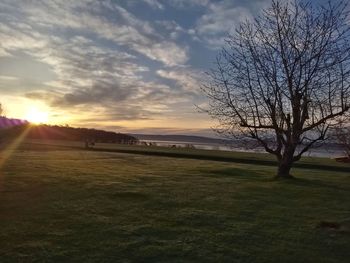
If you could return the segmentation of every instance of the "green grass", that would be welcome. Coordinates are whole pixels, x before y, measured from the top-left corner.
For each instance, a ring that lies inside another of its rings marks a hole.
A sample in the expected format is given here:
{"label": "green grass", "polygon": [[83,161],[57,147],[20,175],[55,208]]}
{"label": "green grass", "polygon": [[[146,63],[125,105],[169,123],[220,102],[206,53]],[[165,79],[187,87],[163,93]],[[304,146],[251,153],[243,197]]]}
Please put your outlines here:
{"label": "green grass", "polygon": [[[48,146],[27,143],[14,153],[0,170],[0,262],[7,262],[309,262],[347,262],[350,257],[350,174],[344,170],[349,166],[324,159],[304,159],[303,163],[312,165],[294,169],[293,174],[299,179],[287,181],[276,181],[271,179],[275,172],[275,167],[268,165],[255,165],[247,163],[211,161],[207,159],[175,158],[154,155],[154,151],[164,151],[164,156],[175,151],[161,148],[126,147],[105,145],[100,147],[119,151],[124,150],[150,151],[147,155],[100,151],[88,151],[60,146]],[[213,152],[195,150],[191,153],[176,148],[176,153],[189,154],[193,157],[206,155],[257,160],[270,158],[266,155]],[[340,229],[336,230],[317,227],[322,220],[341,223]],[[329,168],[333,166],[335,171],[315,169],[317,165],[325,165]]]}
{"label": "green grass", "polygon": [[[261,153],[224,151],[212,150],[191,149],[187,148],[175,148],[151,146],[126,145],[114,144],[98,143],[96,146],[90,149],[91,151],[112,152],[147,155],[153,156],[170,157],[192,159],[217,161],[243,163],[257,165],[267,165],[276,167],[277,163],[275,158],[273,155]],[[333,159],[327,158],[305,157],[293,165],[296,167],[303,168],[308,168],[324,170],[350,172],[350,166],[347,164],[337,162]],[[68,149],[66,148],[83,149],[84,142],[51,141],[35,140],[30,140],[21,147],[27,150],[38,150],[55,148]]]}

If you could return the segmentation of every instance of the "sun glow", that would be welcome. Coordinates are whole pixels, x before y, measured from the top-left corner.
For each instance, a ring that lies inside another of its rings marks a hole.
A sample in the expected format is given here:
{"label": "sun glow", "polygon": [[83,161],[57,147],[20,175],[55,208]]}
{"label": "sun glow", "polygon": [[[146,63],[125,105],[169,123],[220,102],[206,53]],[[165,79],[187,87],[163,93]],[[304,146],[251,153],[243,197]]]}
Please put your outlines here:
{"label": "sun glow", "polygon": [[36,124],[47,123],[48,121],[48,117],[49,117],[47,112],[39,110],[36,108],[31,108],[26,115],[26,120],[32,123]]}

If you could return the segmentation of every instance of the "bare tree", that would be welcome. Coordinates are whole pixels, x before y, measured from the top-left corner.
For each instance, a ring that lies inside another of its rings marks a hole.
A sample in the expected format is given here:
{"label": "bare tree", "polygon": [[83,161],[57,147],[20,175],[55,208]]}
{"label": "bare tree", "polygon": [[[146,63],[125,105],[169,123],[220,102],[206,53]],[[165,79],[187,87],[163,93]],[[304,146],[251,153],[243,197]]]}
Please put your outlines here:
{"label": "bare tree", "polygon": [[328,128],[337,123],[338,118],[348,118],[350,106],[350,36],[348,8],[345,2],[331,3],[325,6],[316,7],[311,4],[297,1],[284,3],[275,0],[270,8],[263,10],[261,15],[253,21],[245,21],[226,40],[226,45],[217,58],[216,67],[209,72],[209,82],[201,87],[209,99],[208,113],[219,122],[218,132],[230,136],[238,136],[253,139],[269,153],[275,155],[278,161],[277,177],[290,178],[290,170],[294,162],[298,161],[305,152],[326,139]]}

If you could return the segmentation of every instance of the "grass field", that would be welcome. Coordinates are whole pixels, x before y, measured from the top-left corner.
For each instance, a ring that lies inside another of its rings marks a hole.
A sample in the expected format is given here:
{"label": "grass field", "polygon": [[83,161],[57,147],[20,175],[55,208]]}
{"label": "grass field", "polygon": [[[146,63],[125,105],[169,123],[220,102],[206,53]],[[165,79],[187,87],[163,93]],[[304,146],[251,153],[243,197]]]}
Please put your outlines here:
{"label": "grass field", "polygon": [[[271,179],[275,172],[272,159],[266,155],[191,150],[112,146],[106,145],[93,151],[80,150],[77,145],[64,146],[58,144],[51,146],[26,143],[14,152],[0,169],[0,262],[348,262],[350,255],[350,166],[325,159],[304,159],[301,166],[293,170],[296,180],[276,181]],[[319,226],[323,222],[333,222],[340,224],[338,229]],[[221,162],[215,161],[217,156],[224,156]],[[242,159],[251,161],[239,163]]]}

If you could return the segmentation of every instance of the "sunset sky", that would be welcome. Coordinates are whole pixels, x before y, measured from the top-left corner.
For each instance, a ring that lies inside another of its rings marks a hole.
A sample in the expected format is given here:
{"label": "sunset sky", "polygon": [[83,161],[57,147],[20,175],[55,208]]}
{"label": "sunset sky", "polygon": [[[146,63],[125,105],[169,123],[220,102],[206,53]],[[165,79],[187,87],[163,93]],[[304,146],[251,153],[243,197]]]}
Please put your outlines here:
{"label": "sunset sky", "polygon": [[204,72],[211,68],[216,55],[224,43],[223,38],[242,20],[255,15],[271,1],[265,0],[229,0],[217,1],[195,0],[146,0],[94,1],[82,0],[76,1],[52,0],[32,1],[0,0],[0,100],[8,117],[25,118],[32,111],[46,114],[48,122],[52,124],[68,124],[72,126],[99,128],[115,131],[141,133],[214,135],[209,128],[215,124],[206,114],[199,113],[194,105],[204,105],[207,101],[200,92],[199,86],[205,77]]}

